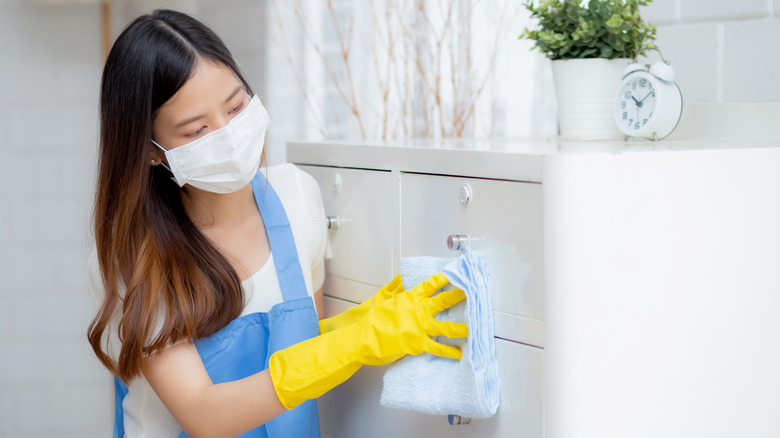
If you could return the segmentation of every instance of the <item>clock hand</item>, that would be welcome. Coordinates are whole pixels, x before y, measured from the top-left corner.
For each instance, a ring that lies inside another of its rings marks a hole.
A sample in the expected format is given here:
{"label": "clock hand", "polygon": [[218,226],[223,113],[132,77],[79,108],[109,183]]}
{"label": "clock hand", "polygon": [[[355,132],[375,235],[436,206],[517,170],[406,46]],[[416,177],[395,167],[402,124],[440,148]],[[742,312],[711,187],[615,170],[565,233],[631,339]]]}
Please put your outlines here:
{"label": "clock hand", "polygon": [[645,97],[641,99],[642,100],[637,103],[639,103],[643,102],[647,97],[653,93],[653,91],[650,91]]}

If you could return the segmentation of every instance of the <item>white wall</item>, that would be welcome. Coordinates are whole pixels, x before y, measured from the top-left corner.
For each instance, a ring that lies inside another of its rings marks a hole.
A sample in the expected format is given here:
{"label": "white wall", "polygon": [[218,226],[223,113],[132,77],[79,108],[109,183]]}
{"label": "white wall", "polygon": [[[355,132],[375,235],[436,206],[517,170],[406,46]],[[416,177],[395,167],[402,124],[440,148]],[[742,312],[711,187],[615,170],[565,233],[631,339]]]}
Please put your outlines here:
{"label": "white wall", "polygon": [[107,435],[104,419],[111,415],[112,397],[107,377],[89,349],[85,335],[94,308],[85,269],[86,246],[92,197],[97,131],[97,100],[101,61],[99,8],[94,5],[47,7],[20,0],[0,0],[0,437],[95,437]]}
{"label": "white wall", "polygon": [[[656,0],[642,11],[645,20],[658,25],[657,44],[665,56],[670,59],[677,72],[677,81],[687,103],[780,102],[780,44],[780,0]],[[649,60],[654,61],[658,59],[656,54],[652,54]]]}

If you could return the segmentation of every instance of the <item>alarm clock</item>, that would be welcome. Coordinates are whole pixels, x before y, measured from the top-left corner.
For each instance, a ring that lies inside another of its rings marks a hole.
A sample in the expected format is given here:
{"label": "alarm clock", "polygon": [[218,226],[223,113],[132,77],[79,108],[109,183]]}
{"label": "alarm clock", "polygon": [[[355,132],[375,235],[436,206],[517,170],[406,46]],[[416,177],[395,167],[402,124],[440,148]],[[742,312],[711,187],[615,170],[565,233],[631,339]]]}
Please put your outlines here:
{"label": "alarm clock", "polygon": [[656,62],[648,66],[637,63],[635,57],[634,62],[626,67],[614,101],[614,120],[619,130],[628,136],[645,138],[657,141],[666,137],[675,129],[680,119],[682,111],[682,95],[680,89],[674,81],[674,70],[661,54],[662,62]]}

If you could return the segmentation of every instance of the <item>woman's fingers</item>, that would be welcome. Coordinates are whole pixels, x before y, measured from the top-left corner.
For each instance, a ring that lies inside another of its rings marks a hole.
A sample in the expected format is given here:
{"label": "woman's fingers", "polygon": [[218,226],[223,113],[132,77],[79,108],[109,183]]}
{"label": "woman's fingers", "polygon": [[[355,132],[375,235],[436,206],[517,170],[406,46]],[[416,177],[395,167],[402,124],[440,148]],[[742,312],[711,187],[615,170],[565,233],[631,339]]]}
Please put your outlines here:
{"label": "woman's fingers", "polygon": [[392,297],[396,295],[405,291],[404,287],[402,282],[400,272],[386,288],[388,297]]}
{"label": "woman's fingers", "polygon": [[425,351],[429,353],[437,356],[449,358],[457,360],[461,360],[462,353],[460,349],[452,346],[446,345],[430,340],[425,347]]}
{"label": "woman's fingers", "polygon": [[400,273],[399,273],[394,276],[394,278],[383,288],[390,291],[395,290],[400,286],[402,286],[402,278]]}
{"label": "woman's fingers", "polygon": [[468,336],[468,326],[464,323],[458,323],[447,321],[442,321],[431,318],[427,318],[424,329],[425,329],[427,334],[431,337],[438,336],[445,336],[449,338],[460,338]]}
{"label": "woman's fingers", "polygon": [[427,297],[431,296],[443,287],[450,283],[443,273],[439,273],[430,277],[426,280],[415,287],[412,291],[423,295]]}
{"label": "woman's fingers", "polygon": [[427,307],[429,314],[434,315],[466,299],[465,293],[459,289],[451,289],[453,290],[444,291],[437,295],[429,299]]}

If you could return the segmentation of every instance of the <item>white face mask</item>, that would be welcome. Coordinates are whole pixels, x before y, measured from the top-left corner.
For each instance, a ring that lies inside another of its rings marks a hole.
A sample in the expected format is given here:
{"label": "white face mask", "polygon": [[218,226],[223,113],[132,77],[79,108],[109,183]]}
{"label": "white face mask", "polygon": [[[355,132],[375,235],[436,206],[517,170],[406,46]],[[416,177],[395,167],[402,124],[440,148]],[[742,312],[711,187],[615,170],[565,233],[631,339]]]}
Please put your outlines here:
{"label": "white face mask", "polygon": [[269,123],[269,116],[256,94],[244,110],[236,116],[225,126],[191,142],[168,151],[153,140],[151,141],[163,150],[170,167],[164,166],[173,174],[173,178],[180,187],[189,184],[199,189],[215,193],[232,193],[246,186],[253,178],[259,168],[266,130]]}

